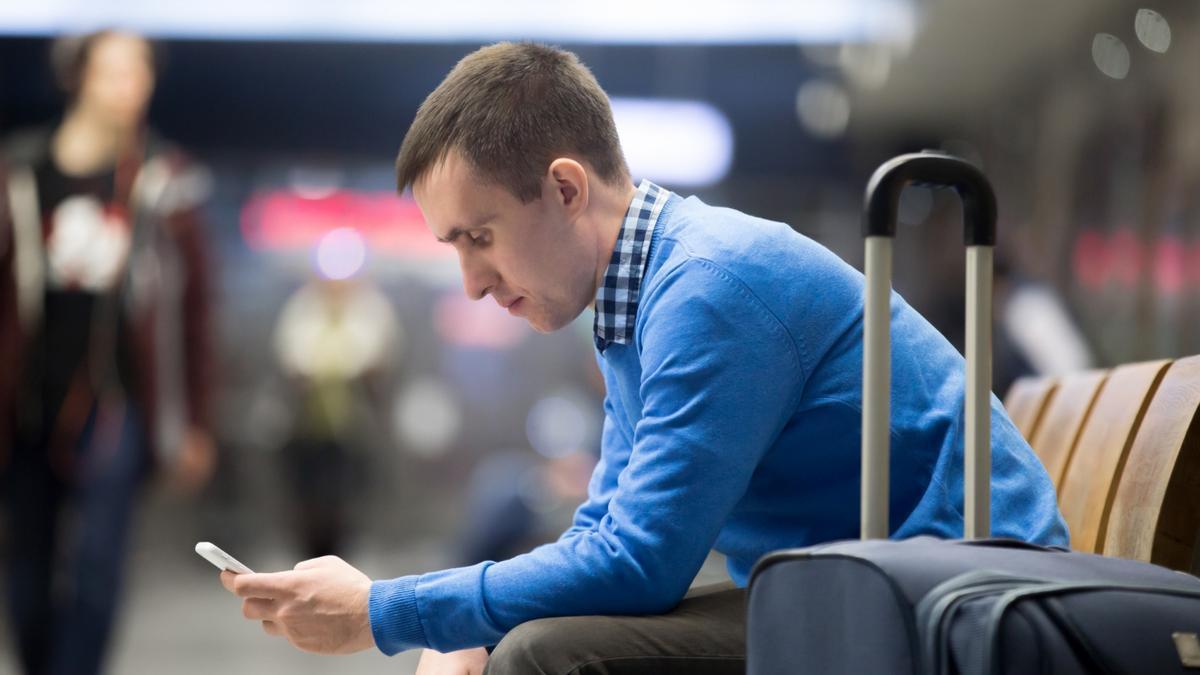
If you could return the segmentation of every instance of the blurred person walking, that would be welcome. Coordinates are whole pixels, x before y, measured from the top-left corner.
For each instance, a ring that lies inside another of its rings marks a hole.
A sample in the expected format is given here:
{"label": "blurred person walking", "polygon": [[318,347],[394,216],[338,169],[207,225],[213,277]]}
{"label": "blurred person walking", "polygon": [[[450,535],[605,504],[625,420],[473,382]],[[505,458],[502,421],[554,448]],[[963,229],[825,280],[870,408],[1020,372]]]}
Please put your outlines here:
{"label": "blurred person walking", "polygon": [[363,476],[364,453],[370,441],[366,436],[377,420],[383,380],[389,372],[399,340],[400,325],[386,297],[368,280],[317,278],[301,287],[287,301],[275,328],[275,350],[293,393],[295,415],[290,438],[282,452],[291,494],[291,508],[303,551],[309,558],[341,553],[346,539],[350,502]]}
{"label": "blurred person walking", "polygon": [[207,481],[215,465],[215,450],[208,430],[209,296],[197,206],[205,191],[205,177],[176,150],[146,127],[146,112],[156,80],[155,49],[145,38],[113,30],[57,40],[50,51],[56,74],[67,97],[66,113],[53,128],[20,132],[5,143],[0,183],[0,335],[0,478],[8,520],[8,604],[21,663],[27,673],[100,673],[116,616],[133,509],[149,469],[160,462],[177,488],[192,494]]}

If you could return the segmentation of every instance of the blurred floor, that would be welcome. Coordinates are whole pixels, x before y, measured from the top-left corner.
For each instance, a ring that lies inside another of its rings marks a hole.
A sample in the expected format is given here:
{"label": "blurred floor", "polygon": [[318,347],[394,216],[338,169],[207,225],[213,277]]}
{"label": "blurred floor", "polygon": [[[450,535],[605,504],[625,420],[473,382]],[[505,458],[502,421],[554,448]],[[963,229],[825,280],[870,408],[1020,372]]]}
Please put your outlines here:
{"label": "blurred floor", "polygon": [[[266,636],[255,622],[242,619],[239,601],[221,588],[214,568],[191,550],[197,539],[210,539],[254,569],[264,571],[288,569],[296,562],[288,535],[268,527],[257,528],[256,535],[246,536],[247,521],[261,521],[261,514],[224,513],[212,504],[201,515],[175,500],[154,493],[143,503],[134,552],[129,562],[125,602],[108,672],[117,675],[167,674],[196,675],[218,672],[227,675],[319,674],[333,672],[343,675],[414,672],[420,654],[416,650],[389,658],[374,649],[351,656],[329,657],[301,653],[279,638]],[[430,539],[414,542],[358,541],[346,558],[373,578],[385,578],[446,567],[446,541]],[[0,675],[18,675],[5,612],[0,612]],[[711,555],[695,581],[696,585],[727,580],[722,556]],[[222,536],[220,522],[242,521]]]}
{"label": "blurred floor", "polygon": [[[286,534],[269,530],[253,537],[238,536],[231,530],[225,537],[213,523],[221,521],[220,513],[205,516],[192,513],[187,506],[162,495],[151,495],[142,509],[134,553],[129,561],[124,606],[107,672],[117,675],[167,674],[186,675],[220,672],[224,675],[337,673],[341,675],[414,672],[419,652],[389,658],[374,650],[346,657],[326,657],[302,653],[280,639],[265,635],[257,624],[241,617],[240,603],[220,586],[215,569],[191,550],[196,539],[211,539],[257,571],[288,569],[297,562]],[[434,568],[442,563],[435,543],[387,549],[367,545],[355,546],[348,558],[372,577],[388,577]],[[0,613],[0,675],[18,675],[6,611]]]}

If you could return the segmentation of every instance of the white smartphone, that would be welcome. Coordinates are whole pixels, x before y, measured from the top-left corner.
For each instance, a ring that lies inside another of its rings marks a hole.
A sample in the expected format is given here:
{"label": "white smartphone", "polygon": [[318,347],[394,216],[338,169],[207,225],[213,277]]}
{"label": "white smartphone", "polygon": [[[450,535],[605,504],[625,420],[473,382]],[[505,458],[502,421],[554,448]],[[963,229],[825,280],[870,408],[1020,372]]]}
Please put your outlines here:
{"label": "white smartphone", "polygon": [[198,542],[195,547],[196,552],[215,566],[221,570],[227,570],[237,574],[246,573],[253,573],[252,570],[231,556],[215,545],[209,542]]}

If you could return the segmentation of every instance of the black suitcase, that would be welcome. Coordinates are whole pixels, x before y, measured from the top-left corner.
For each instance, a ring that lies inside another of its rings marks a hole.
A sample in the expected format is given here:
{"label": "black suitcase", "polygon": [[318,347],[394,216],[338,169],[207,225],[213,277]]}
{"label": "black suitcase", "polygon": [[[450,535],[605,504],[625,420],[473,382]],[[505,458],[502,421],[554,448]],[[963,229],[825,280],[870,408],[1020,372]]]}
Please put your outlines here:
{"label": "black suitcase", "polygon": [[[795,673],[1200,673],[1200,579],[1150,564],[1041,547],[1011,540],[985,539],[989,531],[991,250],[994,244],[995,204],[990,186],[980,171],[962,160],[935,152],[898,156],[878,169],[867,187],[864,228],[867,241],[864,376],[862,540],[771,553],[758,562],[751,576],[748,596],[747,672],[751,675]],[[965,540],[946,541],[924,536],[905,541],[887,541],[888,393],[890,389],[889,299],[891,288],[891,242],[899,193],[909,182],[954,188],[962,198],[968,251],[966,439],[965,446]]]}

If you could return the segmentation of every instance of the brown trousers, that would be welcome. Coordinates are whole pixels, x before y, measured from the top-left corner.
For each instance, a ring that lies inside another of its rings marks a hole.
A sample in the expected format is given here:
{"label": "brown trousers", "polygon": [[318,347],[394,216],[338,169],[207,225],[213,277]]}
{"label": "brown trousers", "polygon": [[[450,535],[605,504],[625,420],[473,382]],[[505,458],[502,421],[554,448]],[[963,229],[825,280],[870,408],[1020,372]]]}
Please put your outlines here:
{"label": "brown trousers", "polygon": [[727,582],[692,589],[674,610],[662,615],[646,616],[581,616],[539,619],[522,624],[507,634],[490,656],[485,675],[660,675],[682,674],[711,675],[742,674],[745,668],[745,590]]}

